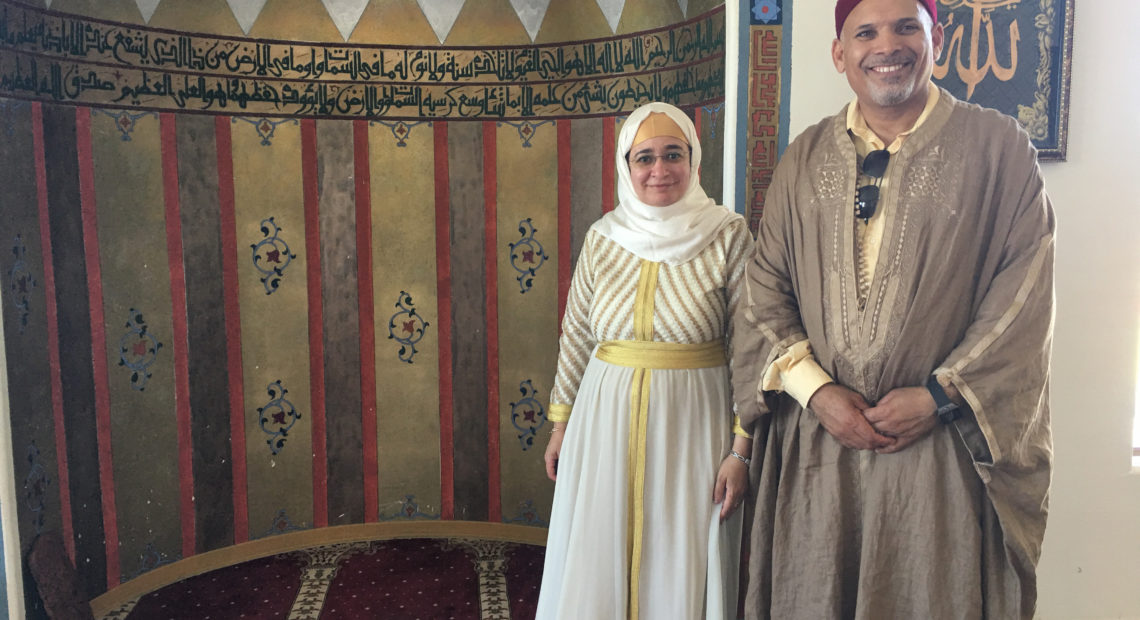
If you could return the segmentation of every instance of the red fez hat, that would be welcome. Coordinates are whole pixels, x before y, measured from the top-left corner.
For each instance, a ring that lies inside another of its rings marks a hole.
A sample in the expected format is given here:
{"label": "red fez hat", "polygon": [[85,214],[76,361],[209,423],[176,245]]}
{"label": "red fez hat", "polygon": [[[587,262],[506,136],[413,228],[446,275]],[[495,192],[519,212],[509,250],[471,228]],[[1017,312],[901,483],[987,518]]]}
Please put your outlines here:
{"label": "red fez hat", "polygon": [[[836,38],[840,37],[842,28],[847,18],[854,8],[859,4],[861,0],[838,0],[835,9],[835,18]],[[937,23],[937,11],[936,4],[937,0],[916,0],[930,15],[933,22]]]}

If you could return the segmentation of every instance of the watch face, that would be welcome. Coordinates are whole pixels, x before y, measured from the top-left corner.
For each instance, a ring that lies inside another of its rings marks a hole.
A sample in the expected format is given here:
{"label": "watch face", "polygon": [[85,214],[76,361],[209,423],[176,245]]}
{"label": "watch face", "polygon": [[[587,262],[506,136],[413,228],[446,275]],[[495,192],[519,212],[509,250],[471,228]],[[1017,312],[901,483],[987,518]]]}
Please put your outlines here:
{"label": "watch face", "polygon": [[961,416],[961,410],[957,405],[953,404],[939,408],[937,414],[940,420],[944,424],[948,424],[960,418]]}

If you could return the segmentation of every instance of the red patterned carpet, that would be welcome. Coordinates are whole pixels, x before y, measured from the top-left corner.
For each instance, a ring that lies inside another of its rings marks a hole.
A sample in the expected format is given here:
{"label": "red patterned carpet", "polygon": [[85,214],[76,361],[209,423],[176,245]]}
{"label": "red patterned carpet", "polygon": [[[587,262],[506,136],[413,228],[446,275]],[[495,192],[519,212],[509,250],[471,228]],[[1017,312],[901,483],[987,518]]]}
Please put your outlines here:
{"label": "red patterned carpet", "polygon": [[418,538],[342,543],[313,547],[248,561],[190,577],[144,595],[102,615],[107,620],[176,620],[283,619],[296,620],[529,619],[534,617],[542,568],[544,547],[491,540]]}

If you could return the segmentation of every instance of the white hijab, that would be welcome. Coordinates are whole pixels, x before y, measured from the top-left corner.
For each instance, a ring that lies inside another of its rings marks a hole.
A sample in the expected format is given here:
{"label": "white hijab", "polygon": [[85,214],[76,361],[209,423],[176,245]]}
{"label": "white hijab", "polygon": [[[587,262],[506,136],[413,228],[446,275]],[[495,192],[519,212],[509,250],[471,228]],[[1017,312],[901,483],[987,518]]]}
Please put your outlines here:
{"label": "white hijab", "polygon": [[[624,123],[619,136],[615,157],[618,176],[618,206],[596,222],[592,228],[642,259],[676,265],[690,260],[709,244],[725,226],[741,216],[710,199],[700,185],[699,170],[701,159],[701,147],[692,121],[680,109],[668,104],[656,102],[644,105],[633,112]],[[691,147],[689,186],[682,198],[672,205],[660,207],[645,204],[639,200],[632,183],[627,156],[632,147],[632,142],[642,122],[653,112],[664,113],[682,129]]]}

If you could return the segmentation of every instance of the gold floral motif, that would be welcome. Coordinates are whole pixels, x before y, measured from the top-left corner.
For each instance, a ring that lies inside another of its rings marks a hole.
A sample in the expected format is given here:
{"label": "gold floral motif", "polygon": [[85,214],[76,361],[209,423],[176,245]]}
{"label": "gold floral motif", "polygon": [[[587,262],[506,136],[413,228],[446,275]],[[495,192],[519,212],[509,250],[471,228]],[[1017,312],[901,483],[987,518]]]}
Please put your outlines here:
{"label": "gold floral motif", "polygon": [[1056,13],[1055,0],[1040,0],[1041,12],[1035,18],[1034,25],[1038,32],[1038,48],[1040,59],[1037,71],[1034,102],[1032,106],[1019,105],[1017,117],[1019,122],[1026,130],[1034,141],[1048,138],[1049,122],[1049,97],[1051,88],[1050,83],[1051,76],[1050,53],[1054,38],[1054,18]]}

